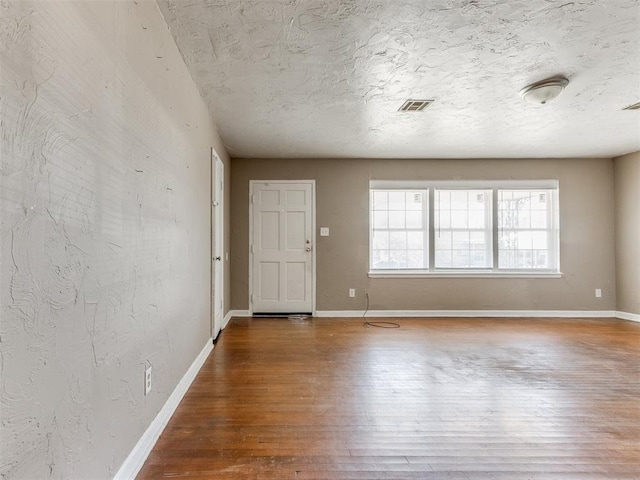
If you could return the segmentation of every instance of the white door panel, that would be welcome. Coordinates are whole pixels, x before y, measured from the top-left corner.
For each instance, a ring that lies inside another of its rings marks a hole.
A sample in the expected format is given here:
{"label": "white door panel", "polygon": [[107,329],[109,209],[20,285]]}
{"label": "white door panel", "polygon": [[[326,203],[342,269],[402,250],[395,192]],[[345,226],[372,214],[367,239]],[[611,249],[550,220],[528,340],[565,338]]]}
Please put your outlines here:
{"label": "white door panel", "polygon": [[212,238],[212,246],[211,250],[212,258],[211,270],[212,274],[211,283],[212,281],[212,338],[215,339],[221,330],[224,316],[224,294],[223,290],[224,280],[224,263],[225,259],[224,246],[224,234],[223,230],[224,226],[224,165],[213,149],[212,151],[212,230],[211,234]]}
{"label": "white door panel", "polygon": [[314,267],[313,240],[313,182],[253,182],[251,195],[252,201],[252,237],[251,241],[252,295],[252,312],[257,313],[300,313],[313,312],[313,289]]}

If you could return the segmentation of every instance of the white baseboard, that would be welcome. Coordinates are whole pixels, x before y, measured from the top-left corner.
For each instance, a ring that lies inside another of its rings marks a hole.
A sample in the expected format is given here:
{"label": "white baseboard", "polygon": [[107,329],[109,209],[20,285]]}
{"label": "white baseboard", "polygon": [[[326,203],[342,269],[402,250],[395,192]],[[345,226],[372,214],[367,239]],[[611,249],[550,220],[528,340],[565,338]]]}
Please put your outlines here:
{"label": "white baseboard", "polygon": [[223,323],[221,329],[225,329],[232,317],[250,317],[252,316],[249,310],[229,310],[223,319]]}
{"label": "white baseboard", "polygon": [[136,477],[165,427],[202,366],[213,349],[213,344],[212,339],[208,339],[204,347],[180,381],[166,402],[128,456],[116,474],[113,480],[130,480]]}
{"label": "white baseboard", "polygon": [[[410,317],[414,318],[423,317],[427,318],[438,317],[483,318],[502,318],[506,317],[521,318],[616,318],[633,321],[640,322],[640,315],[617,311],[555,310],[371,310],[366,313],[366,317]],[[317,311],[315,316],[322,318],[362,318],[365,310],[341,310],[339,311]],[[252,313],[248,310],[230,310],[225,317],[223,329],[232,317],[250,317]]]}
{"label": "white baseboard", "polygon": [[231,310],[230,310],[224,317],[222,324],[221,330],[224,330],[228,324],[228,323],[232,317],[233,316],[234,316]]}
{"label": "white baseboard", "polygon": [[[354,310],[332,311],[321,311],[317,310],[315,315],[316,317],[325,318],[332,318],[330,317],[339,318],[363,317],[364,310]],[[391,310],[388,316],[391,316]],[[369,316],[369,313],[366,314]]]}
{"label": "white baseboard", "polygon": [[[616,312],[612,311],[592,311],[570,310],[371,310],[366,313],[366,317],[376,318],[377,317],[464,317],[468,318],[485,317],[535,317],[540,318],[551,317],[574,318],[607,318],[616,317]],[[362,310],[346,310],[344,311],[317,311],[316,317],[363,317],[365,312]]]}
{"label": "white baseboard", "polygon": [[616,317],[622,319],[636,322],[640,322],[640,315],[620,311],[616,311],[615,314]]}

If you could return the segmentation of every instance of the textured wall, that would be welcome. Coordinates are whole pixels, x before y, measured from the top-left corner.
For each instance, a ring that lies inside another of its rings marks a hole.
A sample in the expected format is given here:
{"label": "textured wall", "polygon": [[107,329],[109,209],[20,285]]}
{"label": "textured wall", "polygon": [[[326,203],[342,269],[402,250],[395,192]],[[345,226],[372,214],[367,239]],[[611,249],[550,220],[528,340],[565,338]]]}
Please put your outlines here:
{"label": "textured wall", "polygon": [[615,182],[616,230],[616,274],[617,310],[628,313],[640,315],[640,152],[638,152],[614,159]]}
{"label": "textured wall", "polygon": [[[317,179],[317,226],[331,227],[331,237],[316,237],[317,271],[317,310],[352,310],[365,308],[363,289],[370,290],[372,309],[412,309],[425,310],[454,309],[615,310],[613,191],[613,165],[610,159],[580,160],[373,160],[266,160],[234,159],[232,177],[232,243],[234,247],[232,254],[232,309],[248,309],[248,189],[250,179]],[[368,191],[370,179],[557,179],[560,183],[561,261],[562,278],[554,279],[485,279],[436,278],[418,279],[398,279],[368,278]],[[348,288],[358,288],[357,298],[348,298]],[[594,288],[603,288],[603,298],[595,299]]]}
{"label": "textured wall", "polygon": [[[84,2],[0,1],[0,101],[1,124],[0,203],[1,213],[0,316],[1,421],[0,477],[16,479],[104,479],[112,477],[209,338],[210,146],[225,154],[205,106],[199,96],[154,1]],[[154,366],[153,390],[147,397],[143,393],[143,373],[146,360]]]}

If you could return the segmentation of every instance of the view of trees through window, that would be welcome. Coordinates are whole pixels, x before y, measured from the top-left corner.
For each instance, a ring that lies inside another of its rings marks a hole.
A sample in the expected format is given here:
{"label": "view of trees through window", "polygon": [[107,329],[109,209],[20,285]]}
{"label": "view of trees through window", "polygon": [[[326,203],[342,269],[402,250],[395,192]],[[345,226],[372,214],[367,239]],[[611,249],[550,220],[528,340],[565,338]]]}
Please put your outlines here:
{"label": "view of trees through window", "polygon": [[552,254],[550,250],[552,234],[549,199],[551,194],[550,190],[500,190],[498,201],[499,245],[499,268],[515,269],[528,268],[539,268],[546,269],[551,268],[551,260]]}

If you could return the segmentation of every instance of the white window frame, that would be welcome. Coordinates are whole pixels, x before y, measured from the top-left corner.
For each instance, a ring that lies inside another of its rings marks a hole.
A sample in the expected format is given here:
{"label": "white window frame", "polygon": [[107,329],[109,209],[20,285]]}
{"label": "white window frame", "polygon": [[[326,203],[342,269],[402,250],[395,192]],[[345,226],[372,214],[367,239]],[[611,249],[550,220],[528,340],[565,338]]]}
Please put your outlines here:
{"label": "white window frame", "polygon": [[[558,278],[562,276],[560,268],[559,209],[559,180],[546,180],[446,181],[410,181],[388,180],[371,180],[369,191],[369,277],[378,278],[462,277],[469,278],[521,277],[526,278]],[[492,190],[492,230],[491,234],[493,253],[492,258],[493,268],[480,268],[456,269],[435,267],[434,191],[438,189],[487,189]],[[429,256],[427,260],[428,269],[372,269],[373,253],[373,190],[419,190],[428,192],[427,210],[428,228],[427,232]],[[545,269],[507,269],[498,267],[499,256],[498,245],[499,234],[498,207],[499,190],[535,190],[539,189],[550,190],[550,210],[551,236],[550,257],[553,268]]]}
{"label": "white window frame", "polygon": [[463,230],[470,231],[475,229],[470,227],[466,228],[458,228],[451,226],[447,228],[439,226],[437,228],[435,223],[440,221],[442,215],[441,210],[435,210],[439,203],[439,191],[445,191],[451,192],[460,191],[470,191],[475,190],[489,195],[490,203],[484,207],[485,213],[485,227],[480,230],[485,236],[485,241],[488,247],[485,251],[489,265],[482,267],[464,267],[459,269],[466,272],[477,271],[483,271],[491,267],[494,262],[494,254],[493,243],[494,233],[492,227],[487,229],[487,219],[492,220],[493,196],[495,193],[493,189],[485,188],[472,188],[467,187],[461,188],[445,188],[441,186],[429,189],[434,200],[433,213],[433,221],[428,227],[433,230],[434,243],[433,252],[433,270],[438,271],[445,271],[456,270],[454,267],[448,267],[438,266],[436,259],[437,242],[435,238],[442,231],[448,231],[453,235],[454,232]]}
{"label": "white window frame", "polygon": [[370,268],[373,263],[374,251],[374,238],[373,234],[375,230],[392,232],[395,230],[410,232],[408,231],[420,231],[416,228],[407,227],[403,228],[394,228],[389,226],[386,228],[375,228],[375,222],[374,218],[375,214],[374,208],[374,192],[412,191],[421,195],[422,210],[422,227],[420,230],[424,233],[422,250],[424,259],[426,259],[427,269],[405,268],[397,270],[391,269],[379,269],[379,271],[403,271],[421,272],[429,269],[430,247],[429,238],[429,221],[428,216],[430,200],[427,189],[404,189],[390,188],[388,189],[379,188],[375,189],[370,189],[370,205],[369,209],[370,221]]}

